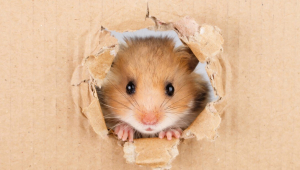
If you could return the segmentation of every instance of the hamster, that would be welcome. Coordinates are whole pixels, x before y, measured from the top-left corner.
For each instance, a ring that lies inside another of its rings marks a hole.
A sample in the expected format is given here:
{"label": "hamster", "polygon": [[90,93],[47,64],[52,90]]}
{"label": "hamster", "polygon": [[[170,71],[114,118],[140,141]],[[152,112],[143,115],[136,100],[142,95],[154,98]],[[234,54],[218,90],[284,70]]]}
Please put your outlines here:
{"label": "hamster", "polygon": [[175,48],[175,44],[173,39],[168,37],[150,37],[142,38],[137,37],[133,38],[125,38],[126,44],[121,44],[119,50],[107,75],[100,89],[97,90],[100,103],[108,129],[112,129],[119,139],[126,141],[133,141],[134,138],[145,137],[157,137],[162,138],[166,137],[169,141],[173,138],[180,138],[182,131],[190,125],[204,108],[208,101],[208,84],[202,78],[202,76],[194,72],[199,61],[188,47],[182,46]]}

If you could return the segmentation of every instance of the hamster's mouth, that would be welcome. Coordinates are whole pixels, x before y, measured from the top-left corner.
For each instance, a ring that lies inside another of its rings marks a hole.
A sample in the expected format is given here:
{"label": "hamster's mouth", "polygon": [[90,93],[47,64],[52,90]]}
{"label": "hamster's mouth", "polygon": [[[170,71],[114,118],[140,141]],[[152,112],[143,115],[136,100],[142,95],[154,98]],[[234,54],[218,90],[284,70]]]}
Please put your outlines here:
{"label": "hamster's mouth", "polygon": [[141,128],[140,127],[140,132],[144,134],[154,134],[159,132],[160,130],[156,127],[149,126]]}
{"label": "hamster's mouth", "polygon": [[149,128],[146,129],[146,131],[153,131],[153,129],[149,127]]}

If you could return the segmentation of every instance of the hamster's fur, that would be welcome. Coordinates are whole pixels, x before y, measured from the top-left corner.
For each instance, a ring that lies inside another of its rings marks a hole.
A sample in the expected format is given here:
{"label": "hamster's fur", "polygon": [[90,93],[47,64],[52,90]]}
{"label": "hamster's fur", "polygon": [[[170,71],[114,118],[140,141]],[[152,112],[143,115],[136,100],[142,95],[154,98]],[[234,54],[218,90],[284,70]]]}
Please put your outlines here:
{"label": "hamster's fur", "polygon": [[[175,44],[173,39],[168,37],[155,37],[139,38],[138,37],[125,39],[126,44],[121,44],[112,66],[103,83],[101,89],[98,89],[98,96],[108,128],[113,129],[118,128],[117,132],[120,139],[120,130],[118,126],[122,125],[132,130],[136,137],[158,136],[162,132],[166,132],[171,129],[185,129],[193,122],[203,109],[208,101],[208,84],[202,78],[202,76],[194,72],[194,70],[198,63],[197,59],[188,47],[182,46],[175,48]],[[129,94],[127,89],[131,81],[131,88],[134,87],[134,93]],[[167,95],[173,92],[173,96]],[[129,139],[129,133],[125,140]],[[172,86],[170,91],[168,87]],[[121,140],[125,138],[121,136]]]}

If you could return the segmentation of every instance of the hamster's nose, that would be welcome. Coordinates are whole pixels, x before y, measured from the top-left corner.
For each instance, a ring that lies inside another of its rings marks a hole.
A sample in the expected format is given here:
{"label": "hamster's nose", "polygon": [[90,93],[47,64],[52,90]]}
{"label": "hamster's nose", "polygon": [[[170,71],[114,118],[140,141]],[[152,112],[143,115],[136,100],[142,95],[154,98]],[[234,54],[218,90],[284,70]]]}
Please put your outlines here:
{"label": "hamster's nose", "polygon": [[147,113],[143,115],[142,119],[142,123],[145,125],[155,125],[158,121],[157,115],[153,113]]}

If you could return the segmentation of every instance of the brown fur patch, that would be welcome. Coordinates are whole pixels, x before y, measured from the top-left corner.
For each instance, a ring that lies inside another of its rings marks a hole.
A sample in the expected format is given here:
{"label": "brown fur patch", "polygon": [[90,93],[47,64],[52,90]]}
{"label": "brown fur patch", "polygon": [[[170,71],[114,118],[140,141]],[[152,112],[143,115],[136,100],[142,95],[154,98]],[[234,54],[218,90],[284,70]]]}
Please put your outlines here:
{"label": "brown fur patch", "polygon": [[[208,91],[206,83],[203,81],[201,76],[192,72],[198,63],[197,59],[187,47],[181,47],[174,49],[174,44],[173,39],[165,37],[161,38],[150,37],[146,38],[136,38],[126,39],[126,44],[121,46],[113,65],[104,82],[99,97],[109,127],[113,127],[121,118],[121,121],[128,119],[128,111],[133,112],[136,121],[140,122],[145,113],[153,113],[161,123],[164,119],[168,119],[165,113],[170,113],[175,115],[186,114],[183,119],[185,123],[175,122],[182,128],[186,128],[197,116],[207,103],[207,97]],[[135,85],[135,93],[131,95],[126,94],[126,86],[131,80]],[[166,95],[165,88],[168,83],[172,84],[175,90],[174,95],[171,97]]]}

